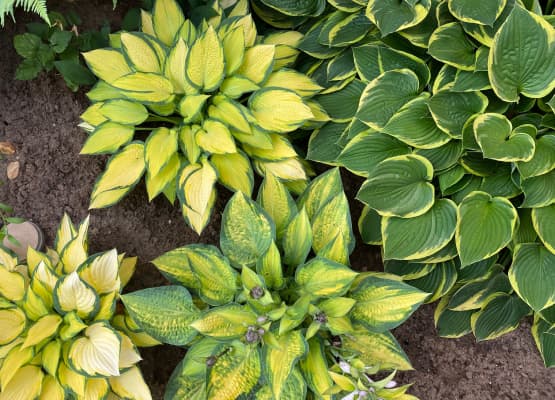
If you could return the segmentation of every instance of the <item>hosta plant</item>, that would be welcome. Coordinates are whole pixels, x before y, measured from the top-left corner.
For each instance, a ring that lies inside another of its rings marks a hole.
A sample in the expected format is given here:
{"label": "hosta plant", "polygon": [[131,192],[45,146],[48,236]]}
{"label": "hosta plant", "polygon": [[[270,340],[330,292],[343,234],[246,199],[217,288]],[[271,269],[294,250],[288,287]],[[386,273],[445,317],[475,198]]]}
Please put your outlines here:
{"label": "hosta plant", "polygon": [[167,387],[165,399],[246,399],[363,398],[365,393],[385,399],[415,399],[406,393],[407,386],[396,387],[387,380],[380,383],[371,381],[367,375],[383,370],[405,370],[411,368],[408,359],[389,330],[399,325],[419,306],[427,294],[404,283],[396,276],[380,273],[358,273],[349,268],[348,260],[354,244],[347,201],[343,191],[338,170],[334,169],[316,179],[295,202],[284,185],[273,175],[267,174],[255,202],[239,192],[232,197],[223,214],[220,247],[195,244],[173,250],[152,261],[173,284],[167,286],[147,289],[123,295],[124,305],[139,327],[159,341],[188,348],[186,357],[177,367]]}
{"label": "hosta plant", "polygon": [[[429,302],[441,299],[436,314],[436,323],[441,336],[456,337],[472,332],[478,340],[492,339],[516,328],[524,316],[534,314],[532,332],[546,365],[555,365],[555,228],[555,99],[555,33],[553,15],[553,2],[543,5],[536,1],[500,1],[482,2],[445,0],[408,2],[370,1],[365,12],[381,35],[366,36],[366,43],[353,48],[355,76],[343,89],[317,97],[333,120],[312,134],[308,155],[311,159],[342,166],[367,179],[356,197],[366,205],[359,223],[362,236],[367,243],[382,245],[386,271],[400,275],[409,283],[430,293]],[[399,8],[412,11],[399,14]]]}
{"label": "hosta plant", "polygon": [[318,105],[309,99],[321,88],[305,75],[285,67],[294,61],[298,52],[294,47],[302,35],[297,32],[282,32],[259,38],[245,1],[237,3],[226,15],[217,2],[212,3],[213,16],[196,25],[185,19],[180,8],[174,0],[156,0],[151,13],[142,13],[142,32],[125,32],[112,37],[112,47],[83,54],[90,68],[100,81],[87,95],[94,103],[82,114],[83,125],[91,133],[82,149],[81,154],[114,154],[94,186],[90,208],[109,207],[127,194],[145,174],[149,200],[162,193],[172,202],[178,197],[186,221],[200,234],[208,222],[216,196],[215,183],[219,182],[234,191],[241,191],[250,197],[253,187],[253,169],[260,173],[271,172],[299,192],[306,186],[307,171],[288,138],[288,134],[302,126],[313,127],[328,118]]}
{"label": "hosta plant", "polygon": [[22,264],[7,250],[0,247],[0,399],[46,399],[50,400],[111,398],[145,400],[152,398],[136,364],[141,360],[135,344],[127,334],[111,325],[120,292],[133,273],[136,259],[126,257],[114,250],[87,256],[87,238],[88,218],[76,227],[65,215],[59,227],[54,248],[42,253],[29,248],[26,263]]}

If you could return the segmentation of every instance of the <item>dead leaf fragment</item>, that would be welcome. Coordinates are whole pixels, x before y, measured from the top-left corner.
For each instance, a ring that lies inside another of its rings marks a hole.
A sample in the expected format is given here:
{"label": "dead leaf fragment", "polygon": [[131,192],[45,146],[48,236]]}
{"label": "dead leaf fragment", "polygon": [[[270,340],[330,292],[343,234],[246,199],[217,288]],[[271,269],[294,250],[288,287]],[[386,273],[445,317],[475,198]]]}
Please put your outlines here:
{"label": "dead leaf fragment", "polygon": [[13,161],[8,164],[7,169],[7,178],[11,180],[13,180],[17,178],[19,174],[20,165],[19,161]]}
{"label": "dead leaf fragment", "polygon": [[6,155],[11,155],[15,153],[16,149],[12,142],[0,141],[0,153]]}

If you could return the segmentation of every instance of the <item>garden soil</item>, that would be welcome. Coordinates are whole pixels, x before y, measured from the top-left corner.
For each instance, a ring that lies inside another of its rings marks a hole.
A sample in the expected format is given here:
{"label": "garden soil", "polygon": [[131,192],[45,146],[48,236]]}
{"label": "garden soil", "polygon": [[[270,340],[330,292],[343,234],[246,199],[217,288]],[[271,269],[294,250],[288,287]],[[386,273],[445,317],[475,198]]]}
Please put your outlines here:
{"label": "garden soil", "polygon": [[[0,141],[9,141],[15,145],[16,153],[0,159],[0,201],[13,205],[17,215],[31,220],[43,228],[47,243],[52,243],[57,225],[65,211],[77,222],[87,217],[89,198],[95,179],[101,172],[106,160],[101,157],[80,156],[79,151],[87,134],[78,128],[79,116],[89,104],[83,92],[73,93],[66,88],[62,78],[55,73],[43,74],[36,81],[14,81],[15,69],[20,60],[12,45],[13,35],[22,32],[25,23],[33,18],[18,11],[16,27],[10,20],[0,32]],[[525,321],[517,330],[495,341],[476,343],[472,335],[456,340],[439,338],[433,324],[433,304],[421,308],[403,325],[394,332],[412,361],[415,371],[399,374],[396,379],[400,383],[414,382],[410,392],[424,400],[555,400],[555,369],[545,369],[530,334],[530,321]],[[90,211],[91,219],[89,241],[92,253],[115,248],[122,252],[139,257],[139,267],[127,290],[163,285],[167,282],[148,261],[173,248],[196,242],[217,244],[222,211],[230,194],[222,189],[210,224],[200,237],[187,227],[178,210],[161,197],[149,203],[143,184],[139,184],[120,204],[108,209]],[[143,359],[141,367],[155,399],[162,399],[165,385],[173,369],[184,355],[184,350],[175,347],[160,346],[141,350]],[[50,10],[77,10],[88,28],[99,27],[105,18],[110,18],[113,27],[117,27],[123,12],[129,4],[121,1],[114,13],[111,9],[111,0],[91,0],[72,3],[65,1],[49,1]],[[380,270],[378,249],[362,244],[360,240],[351,261],[358,270]],[[345,188],[353,199],[361,180],[343,173]],[[20,164],[18,176],[11,180],[7,179],[7,165],[15,160]],[[355,222],[360,212],[360,205],[353,200],[351,206]]]}

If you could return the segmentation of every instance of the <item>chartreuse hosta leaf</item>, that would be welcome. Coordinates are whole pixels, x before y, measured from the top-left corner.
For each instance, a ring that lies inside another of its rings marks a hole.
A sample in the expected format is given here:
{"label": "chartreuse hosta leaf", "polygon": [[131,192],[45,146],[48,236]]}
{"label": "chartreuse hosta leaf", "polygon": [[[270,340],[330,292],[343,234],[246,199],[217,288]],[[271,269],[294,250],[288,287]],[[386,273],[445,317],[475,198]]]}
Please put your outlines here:
{"label": "chartreuse hosta leaf", "polygon": [[[291,400],[314,395],[331,400],[336,393],[349,394],[335,384],[331,360],[353,363],[353,368],[373,368],[372,371],[410,368],[410,363],[388,330],[405,321],[428,294],[379,274],[361,275],[349,268],[348,263],[354,240],[339,171],[333,168],[314,180],[296,200],[283,183],[273,175],[267,175],[260,188],[257,204],[239,191],[232,197],[223,213],[220,244],[224,255],[212,246],[193,244],[173,250],[152,261],[175,285],[143,290],[123,295],[123,301],[135,323],[152,337],[166,343],[189,347],[187,354],[170,379],[165,398],[209,399],[234,399],[249,396],[254,398]],[[275,225],[281,230],[281,239],[277,234]]]}
{"label": "chartreuse hosta leaf", "polygon": [[[496,95],[503,100],[509,102],[516,102],[521,94],[528,97],[539,98],[548,95],[555,87],[555,29],[542,17],[528,11],[517,4],[507,19],[495,36],[489,55],[488,66],[489,77]],[[525,43],[527,45],[518,45],[514,42]]]}
{"label": "chartreuse hosta leaf", "polygon": [[[12,259],[8,251],[0,247],[0,326],[0,399],[25,399],[38,398],[63,400],[69,396],[77,398],[125,398],[137,400],[150,400],[151,395],[136,364],[142,359],[135,346],[145,343],[152,345],[158,343],[135,325],[131,329],[116,322],[129,317],[124,314],[115,315],[117,298],[134,270],[136,258],[128,258],[114,250],[89,256],[87,238],[88,218],[76,227],[65,214],[57,231],[55,245],[45,254],[29,248],[26,262],[16,269],[17,258]],[[2,284],[11,284],[10,291],[6,290]],[[132,338],[142,338],[135,343]]]}
{"label": "chartreuse hosta leaf", "polygon": [[288,182],[298,193],[303,190],[310,173],[290,142],[289,134],[298,129],[319,126],[329,119],[324,110],[311,98],[324,89],[306,74],[286,68],[294,63],[299,52],[295,48],[303,35],[296,31],[275,33],[265,38],[259,37],[245,1],[237,2],[226,14],[217,2],[208,5],[200,15],[206,15],[207,20],[196,25],[186,18],[175,0],[155,0],[152,13],[142,12],[142,32],[126,32],[119,34],[116,47],[89,51],[83,55],[91,70],[100,80],[88,95],[93,103],[82,116],[83,126],[90,134],[82,150],[82,154],[114,154],[103,174],[97,181],[91,197],[91,208],[107,207],[121,200],[144,175],[149,201],[163,193],[172,204],[178,198],[185,220],[199,234],[209,222],[217,192],[215,184],[219,182],[233,191],[240,191],[251,197],[255,170],[262,175],[271,172],[280,180]]}

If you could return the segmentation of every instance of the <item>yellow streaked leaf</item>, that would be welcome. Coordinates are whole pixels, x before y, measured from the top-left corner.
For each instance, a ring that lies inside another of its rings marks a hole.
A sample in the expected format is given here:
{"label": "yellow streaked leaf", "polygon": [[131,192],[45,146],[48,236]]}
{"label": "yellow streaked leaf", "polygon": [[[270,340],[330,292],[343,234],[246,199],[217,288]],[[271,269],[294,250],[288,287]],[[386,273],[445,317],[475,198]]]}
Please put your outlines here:
{"label": "yellow streaked leaf", "polygon": [[117,202],[130,191],[143,175],[145,167],[144,152],[144,145],[141,143],[131,143],[121,151],[110,159],[104,173],[96,182],[91,197],[90,209],[107,207]]}
{"label": "yellow streaked leaf", "polygon": [[154,4],[152,12],[152,26],[157,38],[170,47],[174,42],[176,36],[185,20],[180,7],[175,0],[156,0]]}
{"label": "yellow streaked leaf", "polygon": [[245,35],[242,27],[237,27],[222,38],[225,63],[225,71],[227,76],[233,75],[243,62],[245,51]]}
{"label": "yellow streaked leaf", "polygon": [[87,242],[87,238],[89,222],[89,215],[88,217],[80,224],[77,235],[65,246],[60,255],[60,260],[64,273],[69,273],[74,271],[86,260],[88,247]]}
{"label": "yellow streaked leaf", "polygon": [[222,154],[236,153],[237,151],[235,141],[228,128],[225,124],[217,120],[211,119],[204,120],[203,127],[196,134],[196,139],[199,146],[209,153]]}
{"label": "yellow streaked leaf", "polygon": [[236,74],[244,77],[257,84],[262,84],[268,77],[272,70],[275,53],[275,45],[264,44],[262,45],[257,45],[248,49],[245,53],[241,67],[237,70]]}
{"label": "yellow streaked leaf", "polygon": [[171,81],[164,77],[153,73],[138,72],[134,72],[123,76],[110,83],[115,87],[118,88],[125,97],[145,103],[165,103],[171,101],[173,98],[174,89]]}
{"label": "yellow streaked leaf", "polygon": [[0,266],[0,294],[5,298],[12,301],[17,301],[21,300],[24,296],[25,292],[25,281],[22,275],[16,272],[11,272],[7,269]]}
{"label": "yellow streaked leaf", "polygon": [[208,115],[211,117],[221,121],[234,130],[242,133],[251,134],[251,128],[249,120],[250,115],[248,109],[236,102],[224,96],[215,96],[212,104],[208,109]]}
{"label": "yellow streaked leaf", "polygon": [[82,54],[86,62],[92,72],[102,80],[111,83],[123,76],[132,73],[132,71],[121,52],[114,49],[96,49]]}
{"label": "yellow streaked leaf", "polygon": [[330,400],[334,397],[325,393],[333,386],[333,381],[328,372],[328,366],[325,357],[322,343],[318,339],[314,338],[308,341],[309,346],[309,350],[305,359],[301,360],[300,365],[309,388],[317,394],[323,400]]}
{"label": "yellow streaked leaf", "polygon": [[[206,100],[211,96],[203,94],[191,94],[189,95],[185,95],[179,104],[178,108],[180,115],[184,118],[184,122],[199,121],[199,114],[206,102]],[[185,126],[181,129],[190,129],[190,126]]]}
{"label": "yellow streaked leaf", "polygon": [[58,254],[62,252],[63,248],[74,238],[77,233],[77,231],[72,222],[71,219],[67,213],[64,214],[60,223],[56,234],[55,245],[56,251]]}
{"label": "yellow streaked leaf", "polygon": [[285,181],[303,181],[309,178],[301,161],[296,158],[290,158],[285,160],[268,162],[260,160],[255,160],[254,163],[255,167],[259,170],[261,175],[265,175],[269,173]]}
{"label": "yellow streaked leaf", "polygon": [[93,400],[104,399],[110,390],[107,378],[87,378],[85,386],[85,396],[78,400]]}
{"label": "yellow streaked leaf", "polygon": [[221,155],[219,154],[214,154],[210,159],[210,161],[218,173],[219,181],[232,190],[237,191],[237,190],[241,191],[250,197],[252,193],[254,181],[254,177],[249,158],[241,152]]}
{"label": "yellow streaked leaf", "polygon": [[185,77],[185,63],[188,50],[188,46],[182,38],[179,38],[177,42],[170,52],[165,64],[164,71],[165,76],[169,78],[175,88],[175,92],[180,94],[184,93],[188,93],[194,90],[186,80]]}
{"label": "yellow streaked leaf", "polygon": [[214,29],[210,26],[203,35],[194,42],[189,51],[187,58],[185,71],[187,79],[193,86],[206,92],[211,92],[218,88],[224,77],[224,54],[222,45]]}
{"label": "yellow streaked leaf", "polygon": [[17,345],[10,350],[7,356],[3,359],[0,370],[0,387],[3,391],[7,386],[13,378],[17,371],[24,365],[31,361],[35,355],[35,351],[32,347],[23,349],[21,345]]}
{"label": "yellow streaked leaf", "polygon": [[140,72],[145,72],[160,73],[161,71],[160,60],[159,60],[155,50],[148,41],[143,38],[141,34],[134,33],[122,32],[120,36],[123,52],[133,69]]}
{"label": "yellow streaked leaf", "polygon": [[144,400],[151,400],[152,398],[150,391],[144,380],[140,371],[137,367],[133,367],[119,376],[109,378],[109,382],[112,390],[115,394],[125,399]]}
{"label": "yellow streaked leaf", "polygon": [[71,369],[63,361],[59,366],[57,376],[63,388],[78,396],[85,396],[85,391],[86,377],[83,375],[76,372]]}
{"label": "yellow streaked leaf", "polygon": [[249,99],[249,106],[256,120],[260,127],[269,131],[282,132],[290,132],[301,126],[307,120],[311,119],[313,115],[309,107],[303,102],[302,98],[292,91],[283,89],[266,88],[258,91]]}
{"label": "yellow streaked leaf", "polygon": [[222,83],[220,87],[221,92],[232,99],[236,99],[242,96],[243,94],[255,91],[255,90],[259,89],[259,86],[247,78],[235,75],[235,76],[227,77]]}
{"label": "yellow streaked leaf", "polygon": [[162,127],[153,131],[149,136],[145,143],[145,160],[148,172],[153,176],[159,173],[177,151],[178,143],[177,144],[178,135],[176,130]]}
{"label": "yellow streaked leaf", "polygon": [[96,103],[101,105],[99,111],[105,118],[118,123],[132,125],[138,125],[142,123],[147,119],[148,115],[147,109],[143,105],[139,103],[121,99],[117,99],[113,100],[109,100],[103,103]]}
{"label": "yellow streaked leaf", "polygon": [[264,87],[275,87],[292,90],[300,96],[303,97],[311,97],[323,89],[323,88],[306,75],[296,71],[288,69],[282,69],[275,72],[270,75],[268,80],[265,82]]}
{"label": "yellow streaked leaf", "polygon": [[61,340],[58,339],[51,341],[42,349],[41,354],[42,359],[41,360],[42,368],[52,376],[56,376],[60,359],[62,344]]}
{"label": "yellow streaked leaf", "polygon": [[136,268],[137,261],[137,257],[122,257],[119,267],[119,275],[122,289],[127,285],[134,273]]}
{"label": "yellow streaked leaf", "polygon": [[142,9],[141,10],[141,31],[151,36],[156,36],[154,32],[153,25],[152,14]]}
{"label": "yellow streaked leaf", "polygon": [[349,290],[351,285],[358,273],[346,266],[323,258],[314,258],[307,263],[297,268],[295,276],[295,280],[301,287],[304,293],[308,295],[321,297],[340,296],[344,294]]}
{"label": "yellow streaked leaf", "polygon": [[78,272],[73,272],[61,279],[56,286],[55,291],[55,303],[60,312],[67,312],[76,311],[79,317],[83,318],[92,314],[98,306],[98,297],[90,286],[82,281],[77,273]]}
{"label": "yellow streaked leaf", "polygon": [[134,135],[134,126],[124,125],[117,123],[108,121],[95,128],[95,129],[87,139],[80,152],[80,154],[89,154],[87,155],[97,154],[114,153],[122,146],[130,142]]}
{"label": "yellow streaked leaf", "polygon": [[119,376],[120,339],[114,331],[103,323],[95,323],[87,328],[84,332],[84,336],[74,341],[70,347],[68,357],[71,364],[77,371],[81,371],[90,376]]}
{"label": "yellow streaked leaf", "polygon": [[285,160],[290,158],[297,157],[297,153],[288,139],[288,138],[283,135],[270,133],[269,135],[272,142],[272,149],[264,149],[253,147],[246,145],[243,146],[246,152],[253,157],[269,161]]}
{"label": "yellow streaked leaf", "polygon": [[26,365],[18,370],[8,384],[4,386],[2,392],[0,392],[0,400],[28,400],[37,398],[41,392],[42,382],[44,374],[39,367],[31,365]]}
{"label": "yellow streaked leaf", "polygon": [[119,362],[119,369],[126,369],[131,367],[137,363],[142,359],[135,346],[131,339],[126,335],[121,332],[119,332],[121,339],[121,348]]}
{"label": "yellow streaked leaf", "polygon": [[43,378],[41,391],[38,400],[65,400],[65,395],[63,387],[59,383],[56,377],[51,375],[48,375]]}
{"label": "yellow streaked leaf", "polygon": [[43,317],[33,324],[27,332],[27,336],[22,346],[22,349],[33,346],[48,338],[52,336],[57,332],[58,328],[62,321],[62,319],[59,315],[55,314],[51,314]]}
{"label": "yellow streaked leaf", "polygon": [[[163,191],[169,186],[175,189],[175,179],[181,166],[181,161],[178,153],[174,153],[162,170],[153,177],[147,170],[146,183],[147,193],[150,201]],[[173,203],[173,199],[169,201]]]}
{"label": "yellow streaked leaf", "polygon": [[20,309],[16,308],[12,308],[8,309],[4,309],[0,310],[0,325],[2,328],[0,331],[0,345],[4,345],[10,343],[15,339],[24,331],[26,324],[26,318],[24,313]]}
{"label": "yellow streaked leaf", "polygon": [[104,103],[100,102],[98,103],[94,103],[85,110],[80,116],[81,120],[93,126],[99,125],[108,119],[102,114],[100,110]]}
{"label": "yellow streaked leaf", "polygon": [[24,310],[26,315],[30,320],[35,321],[48,314],[50,304],[46,305],[42,298],[31,289],[33,288],[29,288],[26,291],[22,306]]}
{"label": "yellow streaked leaf", "polygon": [[185,154],[189,163],[193,164],[197,163],[201,153],[201,150],[196,141],[195,137],[197,131],[201,128],[197,125],[192,127],[187,125],[180,128],[179,135],[179,145],[181,152]]}

